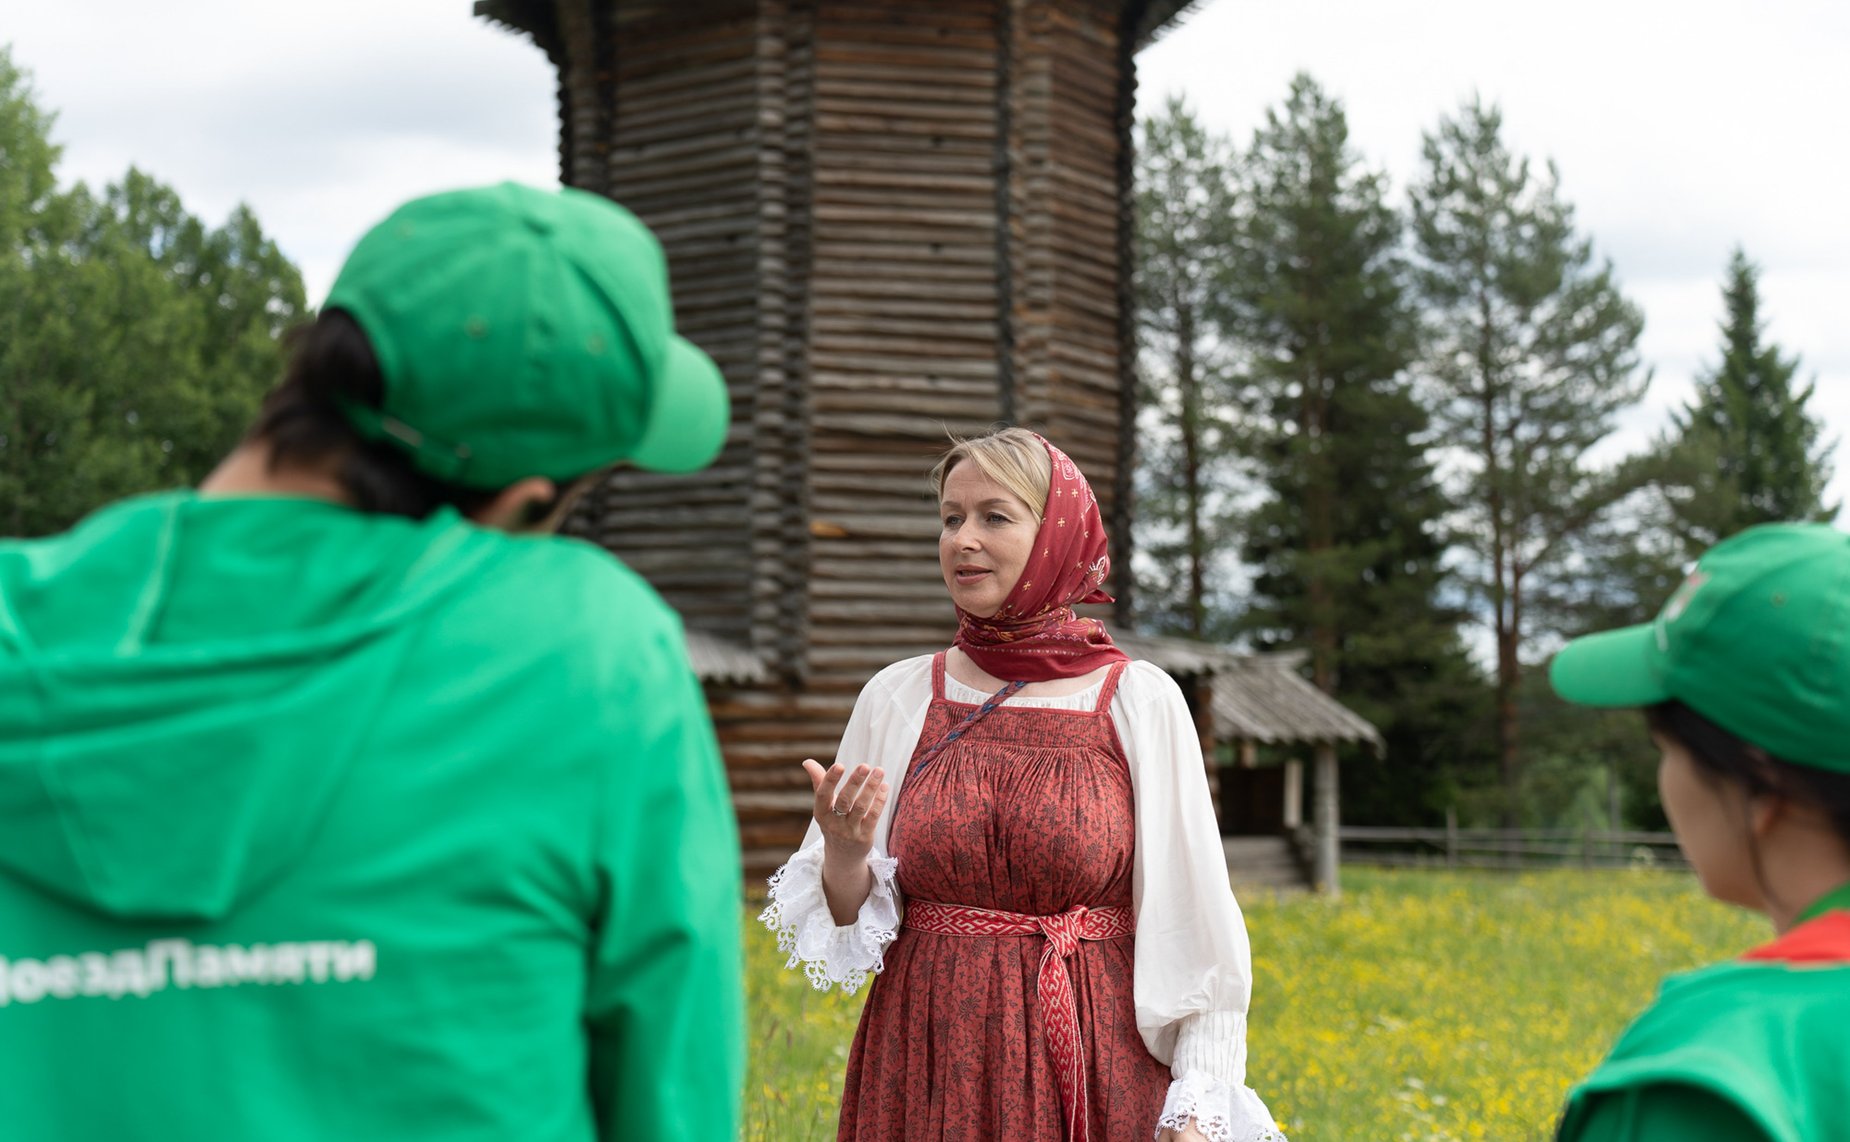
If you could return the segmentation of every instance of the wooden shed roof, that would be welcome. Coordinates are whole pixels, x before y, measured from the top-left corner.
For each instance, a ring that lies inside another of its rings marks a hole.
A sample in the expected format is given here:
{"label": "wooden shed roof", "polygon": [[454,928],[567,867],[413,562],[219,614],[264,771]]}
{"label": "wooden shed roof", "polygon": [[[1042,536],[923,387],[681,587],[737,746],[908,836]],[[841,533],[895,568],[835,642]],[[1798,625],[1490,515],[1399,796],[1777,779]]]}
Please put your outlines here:
{"label": "wooden shed roof", "polygon": [[1107,622],[1112,641],[1131,658],[1151,662],[1173,676],[1181,678],[1215,675],[1236,668],[1238,657],[1212,644],[1183,638],[1139,634],[1125,631]]}
{"label": "wooden shed roof", "polygon": [[1330,697],[1297,672],[1304,658],[1300,652],[1235,657],[1233,668],[1217,672],[1212,679],[1212,710],[1215,735],[1224,740],[1248,740],[1266,744],[1358,742],[1369,744],[1379,757],[1385,749],[1380,733],[1372,724]]}
{"label": "wooden shed roof", "polygon": [[1248,740],[1268,744],[1293,743],[1358,742],[1369,744],[1379,756],[1385,747],[1379,731],[1366,720],[1317,688],[1299,673],[1305,657],[1302,651],[1252,655],[1235,654],[1213,645],[1188,639],[1120,632],[1112,630],[1113,641],[1134,659],[1148,660],[1177,678],[1204,677],[1209,681],[1214,735],[1224,741]]}
{"label": "wooden shed roof", "polygon": [[[1209,678],[1215,735],[1222,740],[1249,740],[1266,744],[1338,742],[1366,742],[1379,755],[1385,746],[1379,732],[1371,723],[1324,693],[1299,674],[1303,652],[1250,655],[1233,654],[1213,645],[1187,639],[1112,631],[1113,641],[1134,659],[1152,662],[1173,676]],[[726,685],[756,685],[771,680],[761,657],[731,641],[691,628],[685,633],[688,653],[696,674],[704,682]]]}
{"label": "wooden shed roof", "polygon": [[[1211,645],[1186,639],[1125,633],[1114,630],[1111,635],[1115,643],[1134,659],[1150,661],[1175,677],[1193,677],[1240,669],[1240,658]],[[686,632],[686,643],[691,663],[701,681],[729,684],[755,684],[769,681],[769,673],[760,656],[734,642],[707,632],[689,628]]]}

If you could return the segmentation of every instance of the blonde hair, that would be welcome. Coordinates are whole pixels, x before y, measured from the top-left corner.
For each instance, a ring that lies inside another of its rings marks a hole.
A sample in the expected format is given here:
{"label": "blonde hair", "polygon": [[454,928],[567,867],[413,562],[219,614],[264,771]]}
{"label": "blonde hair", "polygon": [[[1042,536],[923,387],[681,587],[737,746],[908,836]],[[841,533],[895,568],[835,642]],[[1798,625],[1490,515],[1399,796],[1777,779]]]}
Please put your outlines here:
{"label": "blonde hair", "polygon": [[1024,428],[1006,427],[968,440],[952,436],[953,444],[930,473],[930,480],[935,496],[942,498],[944,482],[953,468],[964,459],[972,460],[985,475],[1021,500],[1033,512],[1037,528],[1042,520],[1051,485],[1052,467],[1048,450],[1039,437]]}

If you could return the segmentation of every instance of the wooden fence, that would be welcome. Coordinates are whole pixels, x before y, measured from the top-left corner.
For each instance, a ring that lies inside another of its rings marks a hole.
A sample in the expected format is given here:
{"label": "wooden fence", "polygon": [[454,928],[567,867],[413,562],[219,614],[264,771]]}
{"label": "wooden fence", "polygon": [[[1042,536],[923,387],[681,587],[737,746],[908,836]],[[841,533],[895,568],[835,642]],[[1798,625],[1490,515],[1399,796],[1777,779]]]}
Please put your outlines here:
{"label": "wooden fence", "polygon": [[1444,828],[1413,828],[1344,826],[1339,829],[1342,862],[1346,864],[1406,867],[1524,870],[1560,867],[1601,868],[1650,867],[1688,869],[1672,833],[1618,830],[1459,828],[1452,818]]}

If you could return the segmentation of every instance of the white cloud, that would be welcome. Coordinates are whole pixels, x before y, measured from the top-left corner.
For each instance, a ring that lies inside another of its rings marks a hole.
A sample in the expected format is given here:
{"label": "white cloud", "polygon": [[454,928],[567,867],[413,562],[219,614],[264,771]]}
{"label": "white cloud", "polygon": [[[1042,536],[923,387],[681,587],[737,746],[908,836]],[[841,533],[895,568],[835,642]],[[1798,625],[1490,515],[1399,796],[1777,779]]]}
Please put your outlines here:
{"label": "white cloud", "polygon": [[7,20],[16,61],[32,71],[41,101],[59,113],[53,136],[64,145],[63,177],[98,184],[116,179],[133,163],[176,188],[193,212],[215,221],[246,201],[290,256],[303,266],[311,299],[320,300],[347,248],[369,224],[406,199],[432,190],[510,178],[549,185],[557,181],[555,84],[551,65],[532,43],[469,15],[469,5],[448,0],[330,0],[302,6],[195,0],[181,6],[97,0],[83,4],[35,5]]}

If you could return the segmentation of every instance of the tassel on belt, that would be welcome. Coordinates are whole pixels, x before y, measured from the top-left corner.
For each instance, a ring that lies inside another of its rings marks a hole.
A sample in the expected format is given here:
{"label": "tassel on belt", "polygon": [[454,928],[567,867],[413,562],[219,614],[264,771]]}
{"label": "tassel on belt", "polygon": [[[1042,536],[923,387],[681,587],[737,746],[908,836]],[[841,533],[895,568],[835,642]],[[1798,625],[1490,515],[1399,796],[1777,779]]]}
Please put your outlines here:
{"label": "tassel on belt", "polygon": [[1054,1064],[1069,1140],[1083,1142],[1087,1137],[1086,1091],[1084,1056],[1071,977],[1063,961],[1077,950],[1079,940],[1099,941],[1131,935],[1135,927],[1133,912],[1129,907],[1088,908],[1082,905],[1055,915],[1039,916],[914,900],[907,903],[902,926],[929,933],[959,936],[1044,936],[1046,943],[1037,973],[1037,994],[1043,1013],[1043,1034]]}

